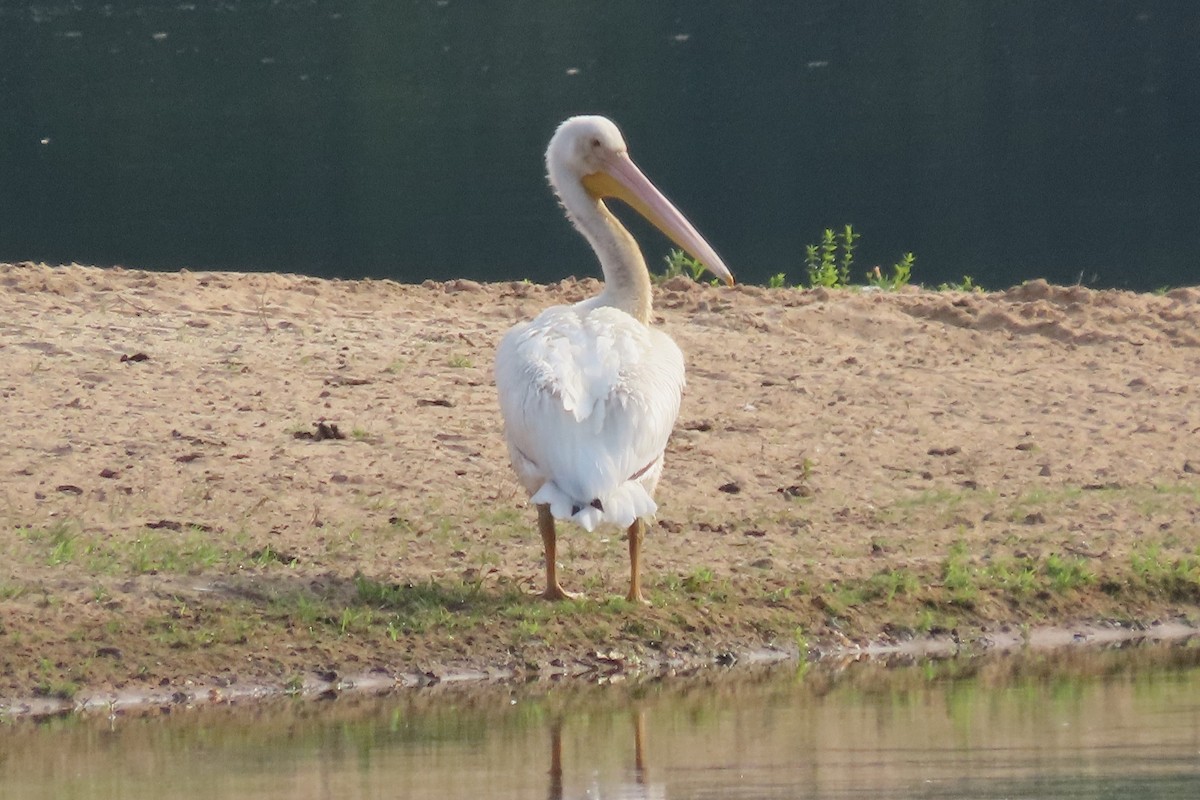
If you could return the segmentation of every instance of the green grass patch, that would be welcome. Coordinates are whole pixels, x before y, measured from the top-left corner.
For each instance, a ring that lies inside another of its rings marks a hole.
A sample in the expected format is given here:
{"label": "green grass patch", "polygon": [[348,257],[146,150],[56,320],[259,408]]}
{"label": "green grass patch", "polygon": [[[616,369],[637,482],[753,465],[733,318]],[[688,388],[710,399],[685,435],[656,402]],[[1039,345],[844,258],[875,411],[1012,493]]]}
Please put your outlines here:
{"label": "green grass patch", "polygon": [[920,587],[920,582],[915,574],[906,569],[886,569],[869,577],[866,581],[863,588],[863,597],[868,601],[881,600],[885,602],[890,602],[898,595],[910,595],[916,592]]}
{"label": "green grass patch", "polygon": [[264,567],[273,562],[284,562],[282,555],[268,547],[249,550],[224,540],[210,530],[194,526],[184,526],[177,530],[145,528],[134,535],[112,535],[82,531],[72,522],[63,521],[47,527],[18,529],[17,535],[31,546],[37,560],[49,566],[74,565],[93,575],[150,574],[159,573],[194,574],[219,568],[246,566]]}
{"label": "green grass patch", "polygon": [[949,593],[949,603],[969,608],[973,607],[980,590],[980,573],[971,562],[965,542],[959,541],[952,545],[943,565],[942,572],[942,584]]}
{"label": "green grass patch", "polygon": [[984,591],[1019,600],[1038,595],[1061,594],[1091,586],[1097,582],[1097,576],[1086,558],[1051,553],[1039,558],[1029,557],[1002,559],[986,563],[976,563],[970,558],[965,542],[959,541],[952,546],[943,564],[942,575],[943,585],[950,594],[950,603],[966,606],[973,604]]}
{"label": "green grass patch", "polygon": [[[514,588],[494,592],[485,590],[479,581],[461,581],[442,583],[432,581],[408,584],[383,583],[357,575],[354,580],[355,594],[353,604],[373,612],[370,621],[380,626],[389,638],[398,638],[402,635],[468,629],[499,617],[521,621],[541,622],[540,609],[528,615],[522,608],[532,602],[526,594]],[[372,626],[355,617],[338,623],[343,631],[351,628],[364,629]]]}
{"label": "green grass patch", "polygon": [[1162,595],[1177,601],[1200,602],[1200,548],[1193,552],[1173,555],[1167,552],[1158,544],[1149,544],[1135,550],[1130,556],[1131,580],[1137,587],[1156,595]]}
{"label": "green grass patch", "polygon": [[655,606],[677,602],[682,595],[694,602],[717,603],[724,602],[730,594],[730,585],[727,580],[719,579],[714,569],[700,565],[684,576],[674,575],[666,575],[660,579],[651,599]]}
{"label": "green grass patch", "polygon": [[1085,559],[1078,557],[1065,557],[1055,553],[1050,553],[1041,564],[1041,570],[1048,584],[1048,588],[1054,592],[1061,593],[1083,588],[1096,582],[1096,576]]}

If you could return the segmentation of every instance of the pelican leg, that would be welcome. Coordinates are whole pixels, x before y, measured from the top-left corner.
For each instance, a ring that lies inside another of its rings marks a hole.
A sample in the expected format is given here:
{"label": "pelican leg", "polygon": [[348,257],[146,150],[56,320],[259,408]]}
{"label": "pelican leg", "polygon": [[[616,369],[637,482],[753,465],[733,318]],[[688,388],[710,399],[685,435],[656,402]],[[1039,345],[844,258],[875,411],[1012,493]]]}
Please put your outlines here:
{"label": "pelican leg", "polygon": [[631,578],[630,583],[630,588],[626,598],[630,602],[634,602],[646,605],[650,605],[642,593],[640,581],[640,554],[645,532],[645,521],[638,517],[627,530],[629,547]]}
{"label": "pelican leg", "polygon": [[559,583],[557,577],[555,521],[547,504],[537,505],[539,530],[543,541],[545,559],[546,581],[546,587],[541,596],[548,600],[562,600],[574,598],[575,594],[566,592]]}

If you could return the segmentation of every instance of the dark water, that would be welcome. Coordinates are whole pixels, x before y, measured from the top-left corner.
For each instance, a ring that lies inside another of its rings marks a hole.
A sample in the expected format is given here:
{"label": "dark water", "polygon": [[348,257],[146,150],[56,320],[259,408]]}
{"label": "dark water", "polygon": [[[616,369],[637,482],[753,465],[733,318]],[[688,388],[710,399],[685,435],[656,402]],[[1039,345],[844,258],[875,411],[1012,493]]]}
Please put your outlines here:
{"label": "dark water", "polygon": [[[905,250],[917,253],[916,280],[932,284],[969,274],[991,288],[1033,277],[1147,289],[1200,282],[1200,4],[1178,0],[906,0],[902,1],[540,0],[476,3],[455,0],[259,0],[80,3],[0,1],[0,260],[34,259],[134,266],[284,270],[343,277],[547,279],[593,271],[592,257],[558,212],[542,177],[542,151],[556,123],[573,112],[605,112],[620,123],[642,168],[683,208],[743,280],[760,281],[783,269],[800,278],[803,248],[826,227],[853,223],[862,235],[859,266],[893,263]],[[669,248],[663,237],[635,228],[652,264]]]}
{"label": "dark water", "polygon": [[400,696],[267,704],[246,710],[204,709],[164,718],[94,718],[0,724],[0,795],[27,800],[177,798],[307,799],[402,798],[813,798],[1120,798],[1192,800],[1200,794],[1200,647],[1010,657],[926,664],[893,669],[865,662],[837,668],[746,670],[634,685],[410,692]]}

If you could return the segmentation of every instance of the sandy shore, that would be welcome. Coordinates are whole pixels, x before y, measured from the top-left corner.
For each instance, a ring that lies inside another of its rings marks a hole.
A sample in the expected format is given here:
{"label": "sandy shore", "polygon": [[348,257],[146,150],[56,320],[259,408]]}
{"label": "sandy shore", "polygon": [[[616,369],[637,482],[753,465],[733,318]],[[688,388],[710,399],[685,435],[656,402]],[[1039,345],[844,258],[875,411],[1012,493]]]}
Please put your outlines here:
{"label": "sandy shore", "polygon": [[616,600],[628,577],[620,531],[569,531],[560,550],[564,584],[590,599],[556,606],[528,598],[542,579],[541,550],[533,513],[507,464],[489,365],[503,330],[552,303],[577,300],[597,290],[591,279],[553,285],[334,281],[278,274],[171,273],[0,264],[0,400],[6,413],[0,448],[0,697],[95,695],[130,687],[297,685],[313,675],[437,676],[453,670],[553,676],[723,658],[750,651],[791,652],[1087,623],[1134,628],[1164,620],[1194,625],[1200,614],[1200,288],[1179,288],[1160,296],[1032,283],[989,294],[718,289],[676,278],[657,289],[656,312],[688,358],[689,385],[659,491],[660,513],[646,543],[644,580],[654,607],[643,611]]}

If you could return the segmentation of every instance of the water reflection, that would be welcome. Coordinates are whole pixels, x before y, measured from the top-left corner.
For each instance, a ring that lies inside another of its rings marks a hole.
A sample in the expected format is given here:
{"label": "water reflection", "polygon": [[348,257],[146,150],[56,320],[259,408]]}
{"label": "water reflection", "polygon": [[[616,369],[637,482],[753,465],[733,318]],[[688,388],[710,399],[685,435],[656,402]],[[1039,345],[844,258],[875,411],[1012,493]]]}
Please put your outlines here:
{"label": "water reflection", "polygon": [[877,663],[854,663],[832,668],[716,671],[688,678],[599,687],[544,687],[411,692],[382,698],[350,698],[331,703],[291,702],[241,709],[212,708],[162,718],[98,718],[12,723],[0,728],[0,783],[7,796],[26,798],[178,797],[191,798],[478,798],[631,798],[1088,797],[1191,798],[1200,790],[1200,646],[1096,652],[920,663],[891,669]]}
{"label": "water reflection", "polygon": [[[634,800],[638,798],[664,798],[668,796],[665,783],[654,783],[649,777],[645,753],[646,731],[646,711],[640,707],[630,711],[630,718],[633,742],[633,761],[631,774],[608,793],[595,792],[596,796],[612,796]],[[550,722],[549,790],[546,796],[551,800],[562,800],[573,795],[564,793],[562,758],[562,735],[563,721],[560,716]],[[589,797],[593,794],[589,789]]]}

